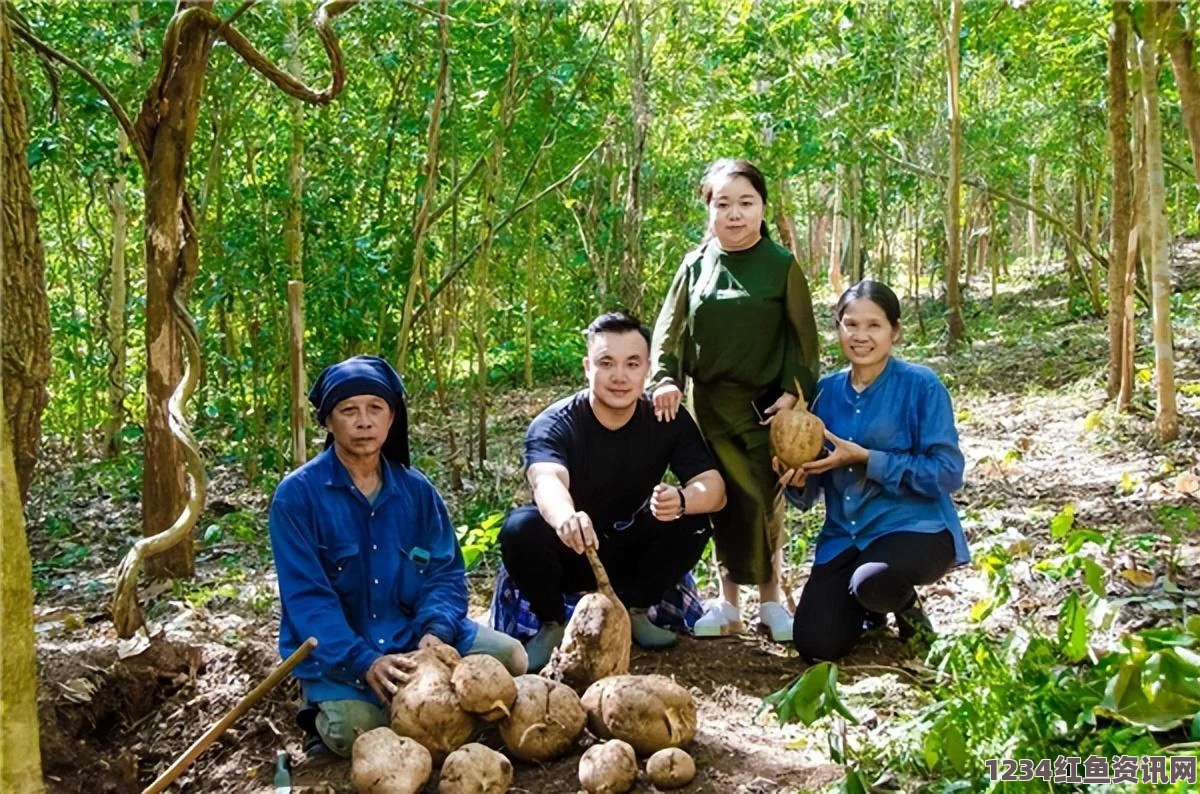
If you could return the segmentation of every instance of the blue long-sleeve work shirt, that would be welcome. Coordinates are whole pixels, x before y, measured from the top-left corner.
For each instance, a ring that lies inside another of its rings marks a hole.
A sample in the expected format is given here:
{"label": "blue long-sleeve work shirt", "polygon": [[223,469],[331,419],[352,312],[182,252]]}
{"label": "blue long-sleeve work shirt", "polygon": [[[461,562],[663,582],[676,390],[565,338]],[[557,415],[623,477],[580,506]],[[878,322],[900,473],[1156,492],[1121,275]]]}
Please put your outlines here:
{"label": "blue long-sleeve work shirt", "polygon": [[934,533],[949,529],[954,541],[956,564],[968,563],[970,554],[951,494],[962,486],[964,467],[949,393],[933,371],[892,356],[876,379],[860,393],[851,385],[849,368],[826,376],[819,382],[812,410],[834,435],[865,447],[870,452],[866,465],[842,467],[808,478],[804,489],[787,488],[790,501],[805,509],[824,491],[827,518],[817,539],[815,564],[826,563],[852,546],[861,550],[881,536],[898,531]]}
{"label": "blue long-sleeve work shirt", "polygon": [[311,634],[320,644],[294,671],[309,701],[354,699],[378,702],[364,680],[368,668],[380,655],[411,651],[425,634],[432,634],[464,653],[474,642],[477,626],[467,618],[467,593],[463,559],[444,503],[432,484],[417,470],[382,461],[382,485],[372,504],[355,486],[351,477],[331,447],[288,476],[278,485],[269,512],[269,527],[282,604],[279,644],[281,655],[287,657]]}

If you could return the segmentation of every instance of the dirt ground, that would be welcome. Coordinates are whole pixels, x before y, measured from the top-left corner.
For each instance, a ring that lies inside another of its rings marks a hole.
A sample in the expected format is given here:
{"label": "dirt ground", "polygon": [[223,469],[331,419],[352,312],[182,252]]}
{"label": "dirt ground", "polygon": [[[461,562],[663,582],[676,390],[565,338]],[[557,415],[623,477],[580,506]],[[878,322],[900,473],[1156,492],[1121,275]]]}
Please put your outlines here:
{"label": "dirt ground", "polygon": [[[198,561],[198,583],[210,582],[217,594],[200,605],[176,588],[144,585],[141,597],[156,636],[153,641],[117,643],[107,612],[118,550],[136,528],[136,496],[116,496],[102,483],[79,486],[67,469],[46,474],[31,509],[30,538],[35,561],[63,555],[67,538],[87,538],[89,552],[56,571],[36,604],[40,673],[39,695],[44,771],[50,792],[138,792],[277,665],[275,582],[268,562],[247,553],[242,574],[233,581],[216,563],[241,549],[232,543],[206,546]],[[1164,448],[1156,444],[1144,389],[1130,416],[1103,414],[1104,321],[1065,321],[1060,332],[1017,347],[981,338],[954,360],[924,359],[947,379],[954,397],[967,465],[967,483],[956,499],[975,553],[997,543],[1020,552],[1046,547],[1049,518],[1069,502],[1077,507],[1077,523],[1101,530],[1155,533],[1154,510],[1161,505],[1200,505],[1196,442],[1200,441],[1200,388],[1180,395],[1181,440]],[[841,779],[841,768],[829,761],[826,727],[782,726],[760,708],[763,697],[785,685],[804,668],[793,652],[752,633],[742,637],[702,641],[686,638],[668,652],[634,652],[633,671],[672,675],[696,695],[700,731],[691,747],[700,773],[688,791],[748,794],[818,790]],[[302,763],[301,734],[295,723],[299,689],[288,681],[239,721],[183,775],[173,790],[195,792],[269,792],[276,749],[286,749],[295,763],[294,791],[348,791],[346,763],[321,766]],[[890,633],[870,635],[841,666],[843,692],[862,722],[856,738],[869,742],[880,725],[914,696],[909,679],[920,666]],[[1153,541],[1136,558],[1128,551],[1104,559],[1114,571],[1149,570],[1152,583],[1114,576],[1112,597],[1128,600],[1109,632],[1113,636],[1153,620],[1153,600],[1161,594],[1166,554]],[[989,593],[983,571],[967,565],[923,592],[928,613],[942,633],[964,630],[971,606]],[[1054,621],[1061,598],[1061,585],[1016,572],[1011,601],[987,618],[983,627],[1000,634],[1023,620]],[[551,765],[517,764],[513,791],[546,794],[577,791],[578,749]],[[249,490],[229,469],[216,468],[208,510],[264,510],[266,495]],[[1173,582],[1186,594],[1200,592],[1200,538],[1188,535],[1178,542]],[[1177,378],[1181,384],[1200,384],[1200,333],[1184,328],[1176,337]],[[543,402],[541,393],[512,400],[497,421],[522,429]],[[51,492],[70,488],[72,495],[69,533],[54,527]],[[1200,245],[1191,242],[1180,249],[1180,279],[1200,275]],[[1066,305],[1063,297],[1035,292],[1010,296],[1007,311],[1041,300]],[[476,612],[487,599],[487,578],[472,579]],[[793,596],[804,583],[806,567],[787,572]],[[484,733],[482,742],[498,745],[495,735]],[[635,791],[655,790],[642,780]]]}

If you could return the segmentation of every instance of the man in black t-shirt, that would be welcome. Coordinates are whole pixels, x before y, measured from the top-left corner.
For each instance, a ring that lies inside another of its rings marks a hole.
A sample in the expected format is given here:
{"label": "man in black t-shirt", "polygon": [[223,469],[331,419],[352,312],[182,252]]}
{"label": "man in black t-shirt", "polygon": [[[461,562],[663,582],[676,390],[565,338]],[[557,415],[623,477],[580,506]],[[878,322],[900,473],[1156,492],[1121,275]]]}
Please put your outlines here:
{"label": "man in black t-shirt", "polygon": [[[506,518],[500,536],[504,566],[542,625],[527,646],[530,672],[542,668],[563,637],[564,594],[596,589],[595,579],[583,553],[585,545],[594,545],[619,597],[630,610],[633,638],[641,647],[668,647],[676,641],[675,634],[652,624],[645,611],[698,562],[710,532],[709,515],[725,505],[725,485],[693,418],[682,408],[672,421],[658,421],[650,397],[643,391],[648,372],[649,334],[637,319],[618,311],[599,316],[587,329],[588,351],[582,363],[589,387],[548,407],[532,422],[525,439],[525,465],[535,504],[513,510]],[[668,466],[682,486],[667,485],[662,480]]]}

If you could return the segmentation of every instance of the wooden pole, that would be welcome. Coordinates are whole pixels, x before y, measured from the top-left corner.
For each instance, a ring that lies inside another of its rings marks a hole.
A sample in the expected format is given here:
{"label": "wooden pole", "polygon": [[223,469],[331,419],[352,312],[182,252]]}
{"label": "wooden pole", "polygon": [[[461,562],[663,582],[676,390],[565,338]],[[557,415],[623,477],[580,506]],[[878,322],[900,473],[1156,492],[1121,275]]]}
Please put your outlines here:
{"label": "wooden pole", "polygon": [[304,340],[303,281],[290,280],[287,287],[290,335],[289,344],[291,407],[291,430],[294,466],[298,467],[305,463],[307,458],[305,424],[306,376],[305,378],[303,344]]}
{"label": "wooden pole", "polygon": [[141,794],[160,794],[216,740],[227,729],[238,719],[284,679],[298,663],[305,659],[318,644],[314,637],[310,637],[291,654],[270,676],[244,697],[220,721],[213,725],[194,743],[161,775],[149,786]]}

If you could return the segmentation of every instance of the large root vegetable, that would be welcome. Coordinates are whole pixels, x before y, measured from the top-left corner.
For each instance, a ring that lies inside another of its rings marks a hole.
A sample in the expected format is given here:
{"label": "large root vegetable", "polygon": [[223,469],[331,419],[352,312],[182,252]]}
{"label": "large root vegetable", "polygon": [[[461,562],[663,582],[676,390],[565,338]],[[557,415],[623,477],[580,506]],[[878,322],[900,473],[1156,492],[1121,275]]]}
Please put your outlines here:
{"label": "large root vegetable", "polygon": [[510,710],[517,693],[515,682],[503,663],[493,657],[481,654],[474,654],[466,657],[455,667],[451,677],[451,682],[461,708],[488,722],[494,722],[510,715]]}
{"label": "large root vegetable", "polygon": [[387,727],[380,727],[359,735],[353,744],[352,755],[351,780],[358,794],[416,794],[423,789],[431,775],[433,766],[431,753],[424,746],[410,738],[399,736]]}
{"label": "large root vegetable", "polygon": [[772,453],[782,461],[788,468],[795,469],[806,463],[814,460],[820,455],[824,442],[824,425],[821,419],[809,412],[801,390],[797,382],[798,403],[792,408],[780,410],[771,422],[769,435]]}
{"label": "large root vegetable", "polygon": [[597,591],[581,597],[564,630],[564,638],[559,647],[554,650],[548,663],[542,672],[543,676],[566,684],[581,693],[594,682],[609,676],[627,673],[629,668],[631,640],[631,626],[629,614],[615,592],[594,548],[587,546],[585,551],[597,582]]}
{"label": "large root vegetable", "polygon": [[627,743],[617,739],[600,744],[594,745],[584,752],[580,760],[578,774],[581,786],[587,794],[624,794],[632,788],[636,780],[638,768],[634,749]]}
{"label": "large root vegetable", "polygon": [[660,675],[626,675],[607,678],[593,684],[583,696],[582,703],[587,712],[588,729],[601,739],[615,738],[628,742],[639,755],[648,755],[664,748],[682,746],[693,739],[696,729],[696,707],[690,691],[668,678]]}
{"label": "large root vegetable", "polygon": [[505,794],[511,785],[513,774],[512,764],[506,756],[479,743],[469,743],[449,754],[442,767],[438,787],[438,794]]}
{"label": "large root vegetable", "polygon": [[646,772],[650,780],[656,787],[666,790],[678,788],[688,785],[695,777],[696,771],[695,762],[689,754],[678,748],[667,748],[656,752],[646,761]]}
{"label": "large root vegetable", "polygon": [[449,752],[461,746],[469,740],[475,729],[474,718],[460,707],[451,680],[453,669],[461,660],[456,650],[448,645],[437,645],[407,654],[418,664],[408,683],[395,692],[391,705],[391,727],[399,735],[413,738],[429,750],[436,763],[440,763]]}
{"label": "large root vegetable", "polygon": [[506,748],[517,758],[528,761],[546,761],[561,755],[569,748],[583,730],[586,716],[578,695],[569,686],[535,675],[529,674],[516,677],[517,695],[510,717],[499,723],[499,732]]}

